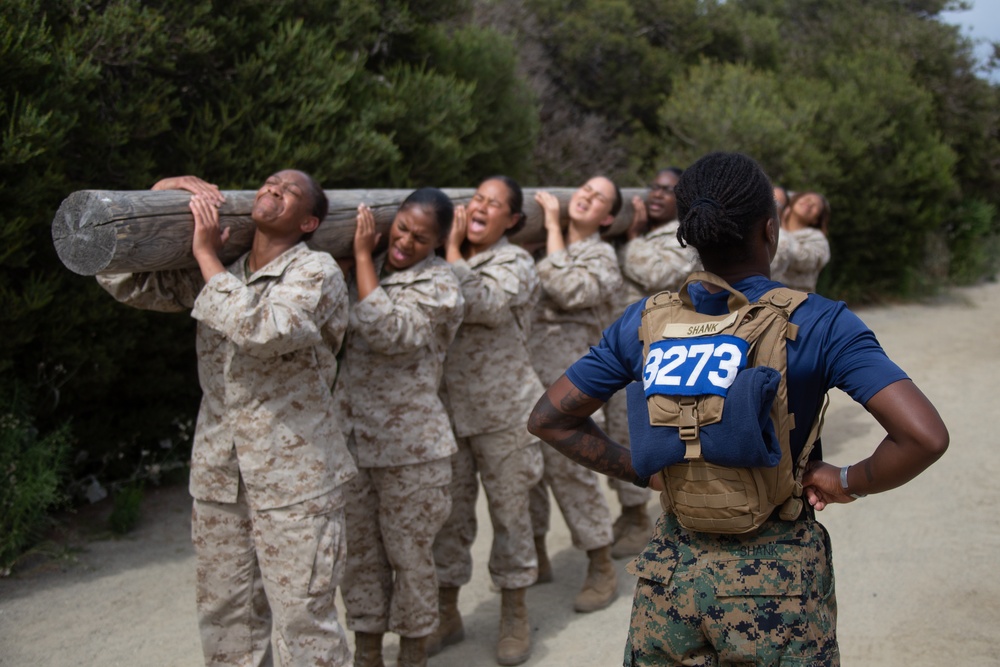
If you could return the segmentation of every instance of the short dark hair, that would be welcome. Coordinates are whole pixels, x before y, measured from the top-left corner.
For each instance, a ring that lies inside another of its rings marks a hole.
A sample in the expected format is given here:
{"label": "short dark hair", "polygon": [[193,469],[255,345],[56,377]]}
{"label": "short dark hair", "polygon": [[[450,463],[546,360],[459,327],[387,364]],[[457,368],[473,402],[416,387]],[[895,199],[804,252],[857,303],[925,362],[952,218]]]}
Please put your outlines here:
{"label": "short dark hair", "polygon": [[679,242],[695,247],[702,256],[709,255],[723,259],[745,260],[751,252],[750,233],[760,223],[777,216],[772,184],[760,166],[752,157],[739,153],[714,152],[702,157],[683,173],[675,188],[680,225],[677,234]]}
{"label": "short dark hair", "polygon": [[[321,225],[329,211],[329,201],[321,185],[309,173],[298,170],[307,180],[308,193],[312,200],[312,206],[310,215],[317,217]],[[302,235],[301,240],[306,241],[312,238],[314,232],[309,232]]]}
{"label": "short dark hair", "polygon": [[454,206],[450,198],[440,189],[432,187],[422,187],[410,194],[402,203],[399,208],[401,211],[414,206],[419,206],[433,213],[435,219],[438,226],[439,239],[446,239],[451,229],[454,213]]}
{"label": "short dark hair", "polygon": [[679,178],[683,173],[684,169],[674,166],[670,166],[659,169],[656,173],[657,176],[664,173],[671,173],[675,176]]}

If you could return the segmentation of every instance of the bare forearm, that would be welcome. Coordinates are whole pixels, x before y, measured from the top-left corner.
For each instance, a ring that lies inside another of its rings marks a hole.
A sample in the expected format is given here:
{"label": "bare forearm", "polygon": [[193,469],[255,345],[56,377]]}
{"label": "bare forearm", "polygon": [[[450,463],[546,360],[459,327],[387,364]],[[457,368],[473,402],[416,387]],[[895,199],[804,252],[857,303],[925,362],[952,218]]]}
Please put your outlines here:
{"label": "bare forearm", "polygon": [[947,430],[935,408],[911,381],[900,381],[884,389],[869,401],[866,407],[886,429],[888,434],[869,457],[851,468],[848,473],[849,488],[856,493],[873,493],[886,491],[901,486],[921,473],[943,455],[947,448],[949,440]]}
{"label": "bare forearm", "polygon": [[948,431],[935,408],[910,380],[900,380],[881,390],[865,406],[886,430],[887,434],[869,457],[850,465],[847,471],[847,488],[843,487],[840,477],[840,467],[820,462],[811,463],[803,478],[803,483],[812,504],[819,509],[832,502],[850,502],[853,494],[860,496],[887,491],[907,483],[926,469],[945,453],[949,443]]}
{"label": "bare forearm", "polygon": [[206,252],[195,255],[196,260],[199,266],[203,278],[206,283],[210,281],[214,276],[225,271],[225,268],[218,256],[213,253]]}
{"label": "bare forearm", "polygon": [[557,227],[547,227],[546,246],[546,251],[547,255],[552,255],[565,249],[566,245],[561,229]]}
{"label": "bare forearm", "polygon": [[[574,388],[565,392],[565,385],[573,386],[564,376],[539,399],[529,419],[528,430],[569,458],[594,471],[632,483],[641,480],[632,467],[630,451],[612,440],[596,424],[589,415],[603,404]],[[558,405],[553,402],[554,397]]]}
{"label": "bare forearm", "polygon": [[848,473],[848,487],[852,493],[865,494],[884,492],[899,487],[913,479],[930,466],[943,454],[943,450],[936,452],[913,448],[904,447],[886,436],[870,457],[850,466]]}
{"label": "bare forearm", "polygon": [[373,291],[379,286],[379,281],[375,269],[373,260],[371,254],[361,253],[356,253],[355,258],[355,275],[358,291],[358,297],[362,302]]}

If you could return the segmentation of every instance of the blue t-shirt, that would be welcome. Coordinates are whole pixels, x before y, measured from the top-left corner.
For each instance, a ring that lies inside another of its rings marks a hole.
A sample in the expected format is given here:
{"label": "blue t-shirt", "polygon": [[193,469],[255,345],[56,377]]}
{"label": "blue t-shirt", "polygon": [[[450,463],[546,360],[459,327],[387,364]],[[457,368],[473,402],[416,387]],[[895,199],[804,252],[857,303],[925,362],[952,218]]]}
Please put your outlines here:
{"label": "blue t-shirt", "polygon": [[[806,301],[794,311],[791,321],[799,327],[797,339],[787,343],[787,382],[789,409],[795,416],[796,427],[791,434],[791,447],[794,457],[801,451],[827,390],[835,386],[844,391],[860,404],[864,404],[882,388],[908,377],[884,352],[872,331],[842,303],[811,293]],[[632,381],[642,381],[643,365],[643,347],[638,335],[645,298],[629,306],[620,318],[606,329],[599,344],[567,370],[566,375],[579,390],[592,397],[605,401]],[[729,292],[709,293],[700,283],[690,284],[689,293],[698,312],[715,315],[727,314]],[[759,276],[745,279],[732,285],[752,302],[759,300],[766,292],[783,285]],[[813,458],[821,454],[818,445]]]}

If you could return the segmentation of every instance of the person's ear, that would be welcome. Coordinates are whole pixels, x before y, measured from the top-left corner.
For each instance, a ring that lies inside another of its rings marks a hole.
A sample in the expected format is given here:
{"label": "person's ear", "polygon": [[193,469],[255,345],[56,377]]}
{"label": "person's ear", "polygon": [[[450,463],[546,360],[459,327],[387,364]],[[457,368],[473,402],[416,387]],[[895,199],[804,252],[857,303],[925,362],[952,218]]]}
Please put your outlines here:
{"label": "person's ear", "polygon": [[318,228],[320,221],[317,216],[310,216],[306,218],[300,226],[300,231],[304,234],[312,233]]}
{"label": "person's ear", "polygon": [[777,243],[780,232],[780,227],[775,218],[768,218],[764,231],[767,242],[770,245],[774,245]]}
{"label": "person's ear", "polygon": [[764,240],[768,251],[769,261],[773,259],[777,251],[781,227],[775,218],[769,218],[763,227]]}
{"label": "person's ear", "polygon": [[611,225],[615,220],[615,216],[609,214],[600,224],[601,227],[607,227]]}

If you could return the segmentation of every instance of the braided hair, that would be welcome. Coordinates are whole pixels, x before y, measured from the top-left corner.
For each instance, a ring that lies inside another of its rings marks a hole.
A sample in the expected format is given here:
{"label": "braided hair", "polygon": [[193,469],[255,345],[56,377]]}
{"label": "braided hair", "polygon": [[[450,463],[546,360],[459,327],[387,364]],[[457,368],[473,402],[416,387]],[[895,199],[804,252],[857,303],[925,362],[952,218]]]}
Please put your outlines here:
{"label": "braided hair", "polygon": [[758,224],[777,216],[772,184],[758,163],[747,155],[737,153],[715,152],[704,156],[683,172],[675,188],[675,193],[680,224],[676,235],[681,244],[694,246],[703,258],[707,255],[720,261],[743,261],[751,255],[750,233]]}

